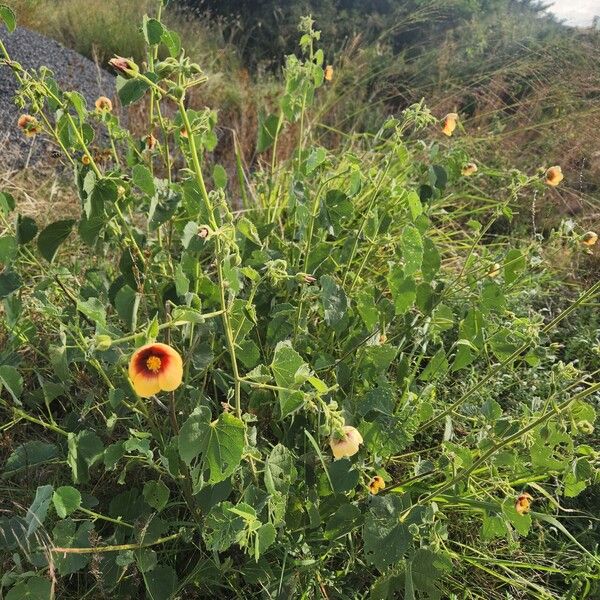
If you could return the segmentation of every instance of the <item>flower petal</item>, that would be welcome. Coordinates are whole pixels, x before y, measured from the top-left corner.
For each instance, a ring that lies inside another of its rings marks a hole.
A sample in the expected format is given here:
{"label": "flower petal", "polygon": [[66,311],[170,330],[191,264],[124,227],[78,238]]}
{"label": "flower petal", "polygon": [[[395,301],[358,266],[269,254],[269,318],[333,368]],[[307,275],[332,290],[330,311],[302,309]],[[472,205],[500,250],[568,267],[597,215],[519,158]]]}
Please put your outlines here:
{"label": "flower petal", "polygon": [[135,391],[140,397],[145,398],[152,396],[159,392],[161,388],[159,382],[159,377],[156,375],[149,375],[146,373],[139,373],[131,380]]}
{"label": "flower petal", "polygon": [[181,385],[183,376],[183,369],[181,357],[176,352],[175,355],[169,355],[165,363],[164,368],[161,369],[158,375],[158,380],[161,390],[166,391],[172,391]]}

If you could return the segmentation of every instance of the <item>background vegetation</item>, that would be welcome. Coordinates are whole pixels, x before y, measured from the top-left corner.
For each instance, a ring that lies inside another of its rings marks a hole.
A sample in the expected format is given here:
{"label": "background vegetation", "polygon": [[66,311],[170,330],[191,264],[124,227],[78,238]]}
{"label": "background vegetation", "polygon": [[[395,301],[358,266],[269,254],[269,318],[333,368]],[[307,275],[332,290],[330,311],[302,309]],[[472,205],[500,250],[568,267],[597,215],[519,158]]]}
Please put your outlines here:
{"label": "background vegetation", "polygon": [[[181,135],[183,109],[166,100],[165,117],[174,160],[171,164],[148,95],[136,102],[115,95],[132,136],[111,121],[65,104],[80,126],[112,127],[121,164],[102,165],[91,183],[111,181],[101,210],[102,230],[91,240],[84,227],[94,207],[83,145],[70,137],[65,145],[79,176],[79,188],[63,173],[45,169],[1,175],[3,286],[17,272],[21,284],[2,295],[2,487],[0,557],[2,592],[9,599],[55,595],[59,598],[132,597],[330,598],[593,599],[600,593],[597,383],[600,361],[597,248],[582,245],[583,232],[599,227],[600,33],[567,29],[542,13],[540,2],[465,0],[407,2],[294,2],[284,11],[274,2],[257,2],[251,12],[238,2],[172,2],[163,13],[165,26],[179,33],[191,59],[201,65],[208,82],[187,91],[186,106],[196,127],[213,214],[194,209],[202,194],[189,149]],[[39,30],[105,65],[114,53],[149,62],[141,16],[156,13],[156,1],[92,3],[73,0],[13,0],[21,24]],[[240,386],[247,438],[235,472],[186,487],[185,470],[170,463],[191,453],[175,436],[197,406],[217,418],[225,407],[237,416],[227,324],[198,314],[232,310],[241,369],[249,380]],[[140,405],[121,372],[135,346],[156,336],[181,350],[187,367],[174,421],[162,404]],[[364,434],[365,446],[353,460],[331,461],[327,428],[337,408]],[[67,236],[51,247],[22,233],[27,216],[41,232],[61,218],[76,219],[83,242]],[[325,62],[298,46],[300,16],[313,13]],[[122,551],[59,556],[52,546],[122,546]],[[459,128],[451,139],[442,135],[437,119],[449,112],[460,113]],[[560,163],[567,178],[557,190],[542,184],[545,169]],[[140,145],[151,130],[161,139],[161,151],[140,155]],[[530,515],[515,513],[515,499],[524,491],[534,498]],[[203,245],[192,235],[204,222],[220,233]],[[368,483],[376,473],[388,482],[382,495],[369,495]],[[325,83],[313,74],[332,63],[334,80]],[[475,177],[460,174],[469,160],[479,165]],[[147,270],[139,280],[138,244]],[[313,97],[302,110],[289,99]],[[100,336],[108,335],[116,345],[102,349]],[[294,52],[302,62],[285,63],[282,56]],[[171,308],[184,324],[171,327]],[[181,196],[170,208],[169,193]],[[156,60],[169,55],[163,44]]]}

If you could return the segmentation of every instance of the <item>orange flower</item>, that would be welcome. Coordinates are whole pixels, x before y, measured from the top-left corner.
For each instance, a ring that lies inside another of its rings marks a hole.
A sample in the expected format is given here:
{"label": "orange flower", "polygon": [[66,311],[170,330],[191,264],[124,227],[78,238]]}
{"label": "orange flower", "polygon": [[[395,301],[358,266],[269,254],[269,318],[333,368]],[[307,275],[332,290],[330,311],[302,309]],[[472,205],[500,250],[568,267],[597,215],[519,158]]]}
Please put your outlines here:
{"label": "orange flower", "polygon": [[476,173],[478,170],[478,168],[476,164],[472,162],[470,162],[463,166],[462,171],[462,175],[467,177],[472,175]]}
{"label": "orange flower", "polygon": [[111,101],[108,97],[104,96],[100,96],[95,102],[95,106],[98,111],[103,112],[111,112],[113,107]]}
{"label": "orange flower", "polygon": [[598,235],[596,232],[592,231],[588,231],[582,236],[581,240],[583,244],[589,247],[593,246],[597,243],[598,239]]}
{"label": "orange flower", "polygon": [[41,127],[39,123],[36,118],[32,116],[27,114],[22,114],[19,118],[17,122],[18,127],[20,128],[27,137],[31,137],[41,132]]}
{"label": "orange flower", "polygon": [[501,265],[498,263],[494,263],[493,265],[488,272],[488,276],[492,278],[493,278],[497,277],[500,273],[501,269]]}
{"label": "orange flower", "polygon": [[324,77],[326,81],[332,81],[334,73],[334,70],[332,65],[327,65],[325,68],[324,73]]}
{"label": "orange flower", "polygon": [[560,166],[554,166],[549,168],[546,172],[545,177],[545,182],[546,184],[554,187],[558,186],[564,177],[562,170]]}
{"label": "orange flower", "polygon": [[533,499],[531,495],[527,493],[521,493],[518,497],[515,503],[515,509],[519,515],[523,515],[529,512],[531,503]]}
{"label": "orange flower", "polygon": [[330,439],[330,446],[335,459],[352,456],[359,451],[359,447],[363,442],[363,438],[357,429],[351,426],[344,426],[341,432],[337,432],[332,435]]}
{"label": "orange flower", "polygon": [[180,129],[180,136],[184,138],[188,138],[188,133],[186,128],[183,124]]}
{"label": "orange flower", "polygon": [[136,350],[130,359],[129,368],[129,377],[137,394],[141,397],[147,398],[161,391],[173,391],[181,384],[183,375],[182,359],[178,352],[166,344],[158,343],[151,343],[143,346]]}
{"label": "orange flower", "polygon": [[381,476],[374,476],[371,480],[369,484],[369,490],[372,495],[377,495],[381,490],[385,489],[385,482]]}
{"label": "orange flower", "polygon": [[91,162],[91,161],[90,157],[86,154],[84,155],[83,155],[81,159],[83,164],[85,165],[89,165]]}
{"label": "orange flower", "polygon": [[458,119],[458,113],[448,113],[444,119],[444,123],[442,128],[442,132],[448,137],[452,136],[453,133],[456,128]]}

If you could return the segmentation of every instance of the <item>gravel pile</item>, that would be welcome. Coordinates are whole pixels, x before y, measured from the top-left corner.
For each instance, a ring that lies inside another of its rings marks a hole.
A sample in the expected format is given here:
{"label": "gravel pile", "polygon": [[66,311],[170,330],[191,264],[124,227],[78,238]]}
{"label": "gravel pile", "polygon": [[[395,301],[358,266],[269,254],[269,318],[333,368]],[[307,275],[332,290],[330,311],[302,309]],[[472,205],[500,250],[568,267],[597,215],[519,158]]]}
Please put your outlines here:
{"label": "gravel pile", "polygon": [[[9,34],[5,28],[0,25],[0,36],[13,60],[20,62],[24,68],[38,68],[45,65],[52,70],[59,85],[66,91],[74,90],[83,94],[87,101],[89,107],[93,107],[94,100],[100,95],[113,96],[115,88],[115,77],[75,51],[66,48],[57,42],[31,30],[20,28]],[[16,124],[20,111],[13,101],[17,86],[13,73],[8,67],[2,66],[0,70],[0,167],[21,168],[27,165],[53,163],[49,153],[53,148],[48,140],[40,137],[26,138],[17,128]]]}

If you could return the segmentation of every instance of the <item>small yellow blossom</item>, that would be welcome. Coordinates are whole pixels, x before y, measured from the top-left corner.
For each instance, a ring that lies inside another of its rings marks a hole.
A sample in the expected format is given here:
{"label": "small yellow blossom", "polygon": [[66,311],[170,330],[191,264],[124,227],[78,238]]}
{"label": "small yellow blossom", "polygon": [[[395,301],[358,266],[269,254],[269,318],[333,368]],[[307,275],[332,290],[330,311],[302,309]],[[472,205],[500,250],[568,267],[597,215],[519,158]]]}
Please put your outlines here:
{"label": "small yellow blossom", "polygon": [[352,456],[359,451],[359,447],[363,442],[363,438],[357,429],[351,426],[344,426],[341,432],[335,432],[330,439],[330,446],[335,459]]}
{"label": "small yellow blossom", "polygon": [[488,276],[492,278],[493,278],[497,277],[500,273],[501,269],[501,265],[498,263],[494,263],[488,272]]}
{"label": "small yellow blossom", "polygon": [[332,65],[327,65],[325,68],[324,73],[324,77],[326,81],[332,81],[333,79],[334,74],[334,70]]}
{"label": "small yellow blossom", "polygon": [[593,246],[597,243],[598,239],[598,235],[596,232],[592,231],[588,231],[582,236],[581,240],[583,244],[589,247]]}
{"label": "small yellow blossom", "polygon": [[111,112],[113,107],[111,101],[108,97],[104,96],[100,96],[100,97],[96,99],[95,104],[96,109],[101,112]]}
{"label": "small yellow blossom", "polygon": [[550,186],[554,187],[558,186],[564,177],[562,170],[560,166],[554,166],[547,169],[545,176],[545,183]]}
{"label": "small yellow blossom", "polygon": [[443,128],[442,126],[442,131],[446,136],[450,137],[453,133],[457,126],[458,117],[458,113],[448,113],[444,119]]}
{"label": "small yellow blossom", "polygon": [[515,509],[518,514],[522,515],[527,514],[530,510],[531,503],[533,499],[531,495],[527,493],[521,493],[518,497],[515,503]]}
{"label": "small yellow blossom", "polygon": [[385,489],[385,482],[381,476],[374,476],[371,480],[369,484],[369,490],[372,495],[377,495],[381,490]]}
{"label": "small yellow blossom", "polygon": [[478,170],[478,168],[476,164],[472,162],[470,162],[463,166],[462,171],[462,175],[467,177],[472,175],[476,173]]}

